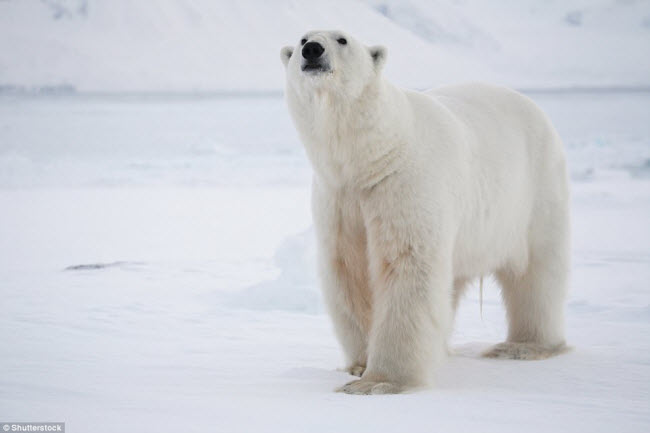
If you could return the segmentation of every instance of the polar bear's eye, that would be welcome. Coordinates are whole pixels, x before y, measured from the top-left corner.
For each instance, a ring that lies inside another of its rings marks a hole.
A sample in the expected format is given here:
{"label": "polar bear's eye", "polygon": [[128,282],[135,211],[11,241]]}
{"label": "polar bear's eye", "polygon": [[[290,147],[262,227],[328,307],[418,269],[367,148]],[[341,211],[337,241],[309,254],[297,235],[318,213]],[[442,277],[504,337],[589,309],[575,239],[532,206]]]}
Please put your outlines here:
{"label": "polar bear's eye", "polygon": [[344,38],[341,38],[337,39],[337,42],[342,45],[343,45],[347,44],[347,40]]}
{"label": "polar bear's eye", "polygon": [[304,45],[307,41],[307,39],[303,38],[301,41],[301,45]]}

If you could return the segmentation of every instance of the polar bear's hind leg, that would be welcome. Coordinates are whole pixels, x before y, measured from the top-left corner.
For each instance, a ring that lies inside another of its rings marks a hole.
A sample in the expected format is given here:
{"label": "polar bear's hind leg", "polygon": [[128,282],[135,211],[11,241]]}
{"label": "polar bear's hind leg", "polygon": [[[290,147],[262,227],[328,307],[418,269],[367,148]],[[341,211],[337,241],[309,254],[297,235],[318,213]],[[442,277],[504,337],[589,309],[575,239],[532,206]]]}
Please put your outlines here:
{"label": "polar bear's hind leg", "polygon": [[510,268],[505,268],[495,273],[502,287],[502,293],[508,315],[508,337],[506,342],[498,344],[484,353],[484,357],[510,359],[544,359],[561,353],[566,350],[564,334],[564,307],[567,290],[569,266],[569,229],[568,206],[565,200],[561,200],[538,214],[537,218],[545,221],[533,221],[529,247],[529,260],[525,270],[517,272]]}

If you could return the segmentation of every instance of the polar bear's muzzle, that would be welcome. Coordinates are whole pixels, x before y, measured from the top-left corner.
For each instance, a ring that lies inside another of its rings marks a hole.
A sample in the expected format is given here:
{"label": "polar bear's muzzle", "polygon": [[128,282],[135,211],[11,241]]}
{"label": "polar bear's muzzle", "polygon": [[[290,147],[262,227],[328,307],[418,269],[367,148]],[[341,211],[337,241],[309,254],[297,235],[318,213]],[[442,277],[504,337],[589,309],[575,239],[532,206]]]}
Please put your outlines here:
{"label": "polar bear's muzzle", "polygon": [[331,70],[323,55],[325,51],[324,47],[320,43],[311,41],[305,44],[302,49],[302,54],[303,60],[301,68],[302,72],[325,72]]}

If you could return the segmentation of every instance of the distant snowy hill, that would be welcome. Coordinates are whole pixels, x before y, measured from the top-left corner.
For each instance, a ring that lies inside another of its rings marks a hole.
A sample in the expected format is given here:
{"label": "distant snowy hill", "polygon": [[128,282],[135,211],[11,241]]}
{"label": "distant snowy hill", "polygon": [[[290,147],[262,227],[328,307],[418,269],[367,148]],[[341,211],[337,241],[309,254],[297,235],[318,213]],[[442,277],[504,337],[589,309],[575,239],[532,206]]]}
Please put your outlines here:
{"label": "distant snowy hill", "polygon": [[501,1],[469,0],[368,0],[369,4],[396,24],[410,30],[424,40],[454,53],[468,55],[496,70],[500,78],[516,85],[538,87],[557,86],[647,86],[650,82],[650,0],[509,0]]}
{"label": "distant snowy hill", "polygon": [[422,88],[469,79],[489,80],[520,87],[571,86],[650,86],[650,1],[583,0],[486,2],[478,0],[409,0],[405,1],[241,0],[236,2],[208,0],[158,0],[154,2],[119,0],[0,0],[0,89],[16,88],[35,89],[51,86],[68,86],[80,91],[276,91],[283,87],[283,73],[278,53],[282,46],[295,43],[304,31],[314,28],[338,28],[348,30],[368,44],[383,44],[389,48],[388,76],[401,85]]}

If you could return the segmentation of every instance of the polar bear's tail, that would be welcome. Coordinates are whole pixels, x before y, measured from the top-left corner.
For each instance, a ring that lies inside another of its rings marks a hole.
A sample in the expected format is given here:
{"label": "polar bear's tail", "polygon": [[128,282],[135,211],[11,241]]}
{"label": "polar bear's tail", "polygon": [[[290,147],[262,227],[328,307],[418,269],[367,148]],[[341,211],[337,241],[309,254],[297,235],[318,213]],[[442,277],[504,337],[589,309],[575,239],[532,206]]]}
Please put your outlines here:
{"label": "polar bear's tail", "polygon": [[483,319],[483,310],[482,306],[483,302],[483,276],[481,276],[479,282],[479,290],[480,310],[480,315],[482,321]]}

